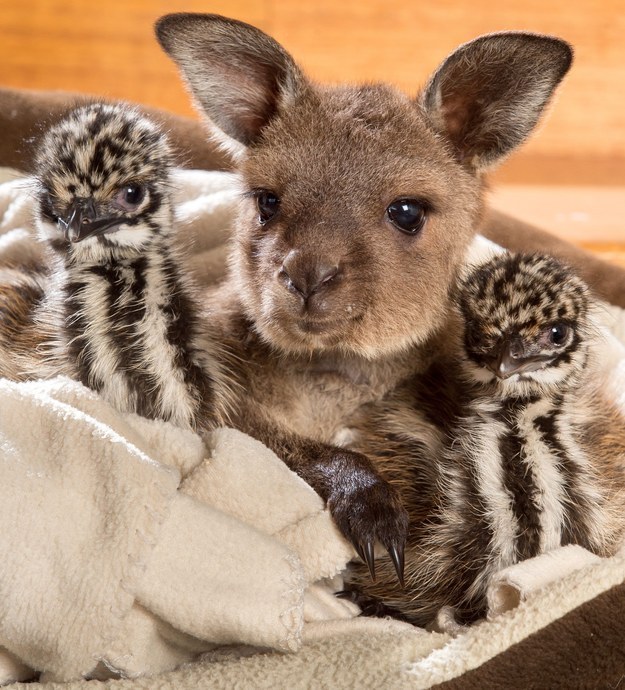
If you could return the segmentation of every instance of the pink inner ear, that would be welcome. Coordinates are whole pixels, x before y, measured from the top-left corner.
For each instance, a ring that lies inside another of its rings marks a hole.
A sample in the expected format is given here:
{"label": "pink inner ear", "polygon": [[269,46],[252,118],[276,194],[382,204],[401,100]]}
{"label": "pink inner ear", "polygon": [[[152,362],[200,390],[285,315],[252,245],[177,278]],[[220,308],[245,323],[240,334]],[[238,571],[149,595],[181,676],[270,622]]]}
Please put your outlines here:
{"label": "pink inner ear", "polygon": [[451,96],[445,97],[441,109],[441,113],[445,123],[445,128],[447,135],[454,145],[457,161],[462,162],[473,155],[475,151],[467,151],[466,141],[472,139],[473,129],[480,130],[478,105],[469,98],[461,94]]}
{"label": "pink inner ear", "polygon": [[460,96],[460,95],[445,98],[442,107],[442,114],[446,124],[446,129],[449,135],[452,139],[457,140],[465,126],[467,114],[467,99]]}
{"label": "pink inner ear", "polygon": [[468,163],[477,170],[487,169],[517,147],[529,134],[536,124],[548,100],[570,65],[571,51],[566,43],[558,39],[520,32],[506,32],[481,37],[461,47],[445,60],[426,88],[424,103],[437,125],[455,146],[457,158]]}
{"label": "pink inner ear", "polygon": [[283,99],[290,100],[307,81],[289,54],[273,39],[254,27],[241,22],[214,15],[174,14],[162,18],[157,25],[157,35],[165,51],[174,59],[190,87],[198,104],[214,127],[213,134],[234,153],[240,153],[242,148],[257,141],[263,128],[273,119]]}
{"label": "pink inner ear", "polygon": [[225,65],[220,64],[220,83],[229,84],[229,92],[226,97],[214,96],[212,105],[218,107],[213,114],[214,121],[227,134],[247,145],[252,144],[258,137],[261,131],[275,115],[280,97],[280,87],[277,81],[279,76],[268,66],[250,62],[245,64]]}
{"label": "pink inner ear", "polygon": [[268,80],[262,78],[258,80],[242,73],[237,70],[236,77],[234,74],[231,82],[236,90],[229,102],[224,103],[224,111],[226,115],[235,125],[239,140],[248,145],[256,140],[260,131],[275,114],[277,109],[276,96],[273,89],[267,87]]}

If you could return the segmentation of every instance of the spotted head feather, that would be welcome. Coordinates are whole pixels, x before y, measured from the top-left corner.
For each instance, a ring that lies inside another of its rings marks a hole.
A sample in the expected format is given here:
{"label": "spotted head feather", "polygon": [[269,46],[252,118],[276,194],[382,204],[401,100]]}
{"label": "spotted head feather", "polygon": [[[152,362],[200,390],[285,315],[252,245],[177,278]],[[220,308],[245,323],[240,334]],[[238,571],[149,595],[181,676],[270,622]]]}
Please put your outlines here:
{"label": "spotted head feather", "polygon": [[134,108],[103,104],[92,104],[77,109],[47,131],[40,145],[36,166],[40,234],[57,250],[73,254],[81,260],[129,257],[145,248],[158,233],[171,226],[170,177],[173,161],[166,135],[153,123]]}
{"label": "spotted head feather", "polygon": [[466,373],[472,381],[487,385],[497,394],[504,396],[527,396],[535,394],[557,394],[575,386],[588,363],[595,332],[592,325],[592,302],[587,286],[569,267],[550,257],[540,255],[500,254],[476,268],[462,280],[457,300],[464,323],[463,353],[466,359]]}

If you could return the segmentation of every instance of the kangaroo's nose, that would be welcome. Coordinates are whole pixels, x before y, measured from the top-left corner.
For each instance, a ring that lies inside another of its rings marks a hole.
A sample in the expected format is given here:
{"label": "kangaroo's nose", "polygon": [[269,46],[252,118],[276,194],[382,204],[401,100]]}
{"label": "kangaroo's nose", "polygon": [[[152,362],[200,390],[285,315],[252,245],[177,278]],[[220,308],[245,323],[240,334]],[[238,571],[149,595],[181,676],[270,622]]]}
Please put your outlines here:
{"label": "kangaroo's nose", "polygon": [[338,264],[324,257],[313,257],[304,254],[299,250],[291,250],[285,258],[278,275],[286,288],[299,294],[304,301],[314,294],[324,290],[339,274],[339,268]]}

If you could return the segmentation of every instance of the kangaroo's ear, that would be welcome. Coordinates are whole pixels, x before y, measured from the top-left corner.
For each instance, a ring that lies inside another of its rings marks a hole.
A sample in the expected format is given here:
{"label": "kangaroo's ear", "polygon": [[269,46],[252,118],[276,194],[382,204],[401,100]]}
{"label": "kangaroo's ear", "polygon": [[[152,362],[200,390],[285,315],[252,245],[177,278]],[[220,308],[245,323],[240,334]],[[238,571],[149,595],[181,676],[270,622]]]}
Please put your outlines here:
{"label": "kangaroo's ear", "polygon": [[557,86],[569,69],[573,56],[571,47],[564,41],[557,38],[524,32],[504,32],[480,37],[461,46],[448,56],[431,78],[421,97],[421,102],[433,126],[451,142],[460,161],[477,172],[493,165],[519,145],[531,132]]}
{"label": "kangaroo's ear", "polygon": [[306,80],[292,58],[278,43],[258,29],[245,23],[215,15],[182,13],[167,15],[158,20],[155,27],[158,40],[165,51],[177,64],[199,107],[207,117],[217,140],[236,156],[241,154],[259,138],[261,132],[283,106],[288,105],[306,85]]}

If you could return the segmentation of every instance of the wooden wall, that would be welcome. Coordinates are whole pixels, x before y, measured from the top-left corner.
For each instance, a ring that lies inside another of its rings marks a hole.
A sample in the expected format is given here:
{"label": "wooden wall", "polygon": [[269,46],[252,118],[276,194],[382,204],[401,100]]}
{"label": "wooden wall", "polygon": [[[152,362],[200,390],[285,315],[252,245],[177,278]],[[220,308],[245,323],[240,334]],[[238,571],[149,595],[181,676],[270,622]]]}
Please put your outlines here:
{"label": "wooden wall", "polygon": [[161,52],[153,36],[152,24],[157,17],[171,11],[217,12],[253,23],[276,37],[296,57],[312,77],[326,81],[388,80],[414,93],[440,61],[454,46],[485,32],[507,29],[521,29],[558,34],[575,45],[576,61],[545,124],[520,155],[513,158],[499,176],[500,181],[548,184],[625,184],[625,0],[525,0],[514,4],[489,0],[319,0],[167,0],[2,0],[0,7],[0,81],[5,85],[31,88],[76,90],[143,102],[184,114],[192,114],[187,96],[170,61]]}

